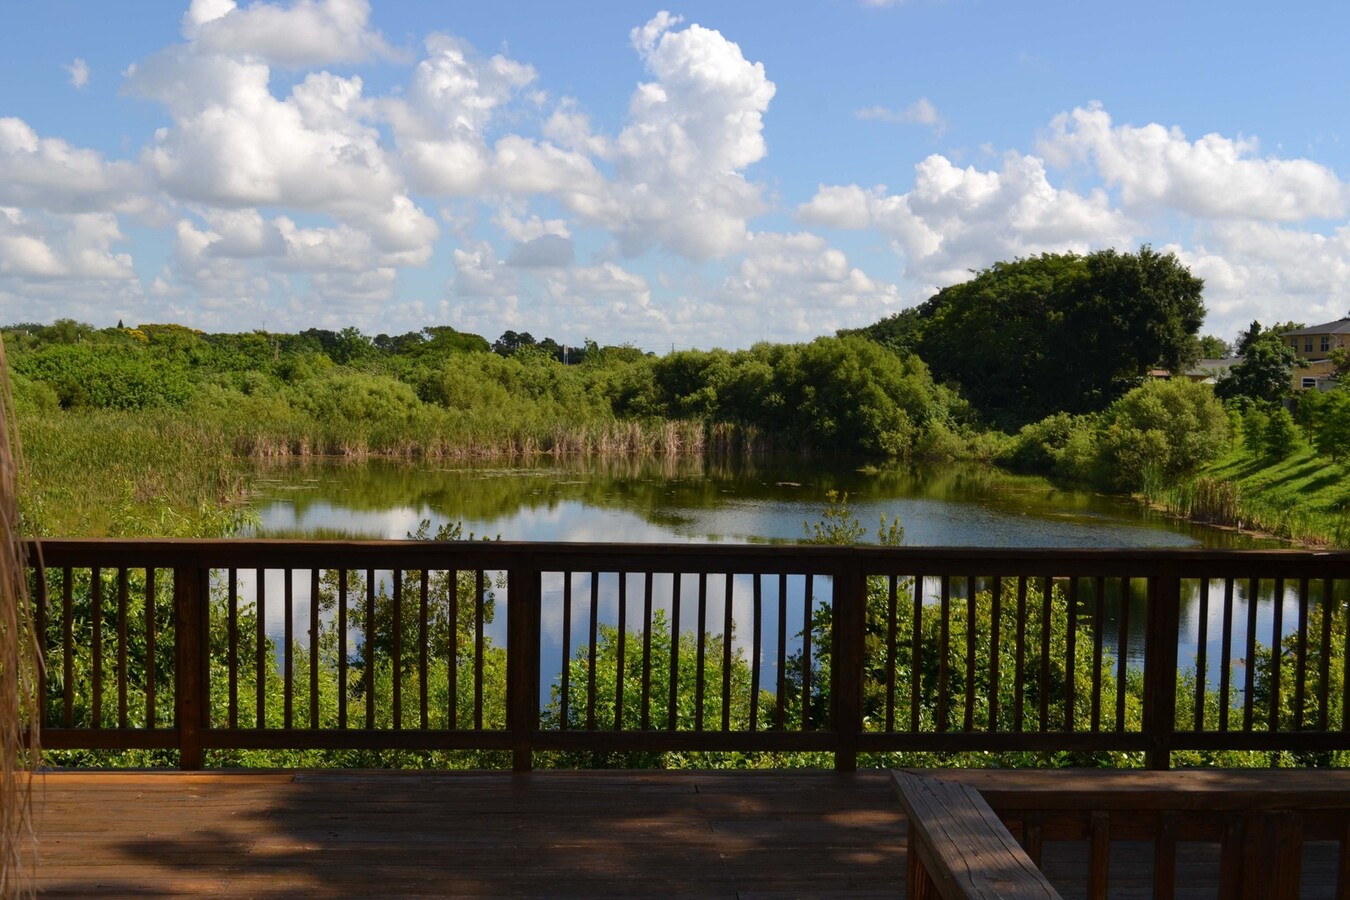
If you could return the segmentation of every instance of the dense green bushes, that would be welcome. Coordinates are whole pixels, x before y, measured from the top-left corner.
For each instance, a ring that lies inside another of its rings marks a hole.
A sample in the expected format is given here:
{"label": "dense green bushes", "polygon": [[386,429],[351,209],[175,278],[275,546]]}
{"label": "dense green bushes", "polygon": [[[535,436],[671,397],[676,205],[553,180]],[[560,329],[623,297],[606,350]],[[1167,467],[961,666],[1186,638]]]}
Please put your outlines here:
{"label": "dense green bushes", "polygon": [[[536,344],[515,346],[509,355],[489,351],[485,341],[442,328],[373,342],[354,330],[292,334],[205,335],[176,325],[97,330],[76,322],[8,331],[21,409],[31,415],[61,408],[69,418],[101,410],[181,409],[189,412],[198,428],[230,435],[235,450],[254,453],[384,453],[435,455],[575,447],[587,442],[571,436],[607,431],[622,421],[652,428],[671,422],[694,422],[709,436],[715,429],[739,429],[762,444],[788,449],[905,458],[921,445],[929,452],[956,453],[966,417],[964,404],[951,391],[935,386],[925,365],[912,355],[898,355],[860,337],[822,338],[804,345],[759,345],[747,351],[685,351],[657,359],[626,348],[600,348],[588,343],[581,364],[565,365]],[[708,440],[683,441],[685,449],[708,446]],[[930,423],[939,433],[921,444]]]}
{"label": "dense green bushes", "polygon": [[1119,490],[1141,490],[1150,482],[1174,482],[1194,473],[1228,449],[1230,439],[1228,414],[1208,386],[1183,380],[1150,382],[1127,393],[1098,416],[1080,416],[1058,413],[1022,428],[998,460],[1012,469],[1055,475],[1077,481],[1093,482]]}

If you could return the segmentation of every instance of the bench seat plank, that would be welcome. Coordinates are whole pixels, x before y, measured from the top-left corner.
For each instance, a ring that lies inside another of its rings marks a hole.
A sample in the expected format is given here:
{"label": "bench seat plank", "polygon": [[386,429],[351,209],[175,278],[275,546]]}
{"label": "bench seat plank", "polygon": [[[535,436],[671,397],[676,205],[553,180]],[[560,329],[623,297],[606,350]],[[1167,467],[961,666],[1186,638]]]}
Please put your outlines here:
{"label": "bench seat plank", "polygon": [[892,783],[909,820],[910,838],[910,883],[912,895],[925,895],[930,884],[944,900],[961,900],[965,898],[1060,898],[1058,894],[975,788],[903,771],[892,771]]}

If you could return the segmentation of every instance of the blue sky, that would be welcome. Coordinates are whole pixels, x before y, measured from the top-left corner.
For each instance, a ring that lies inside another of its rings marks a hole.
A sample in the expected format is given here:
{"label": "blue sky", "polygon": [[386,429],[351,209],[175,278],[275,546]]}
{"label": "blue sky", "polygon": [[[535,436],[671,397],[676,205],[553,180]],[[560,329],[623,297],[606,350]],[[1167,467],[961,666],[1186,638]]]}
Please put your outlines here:
{"label": "blue sky", "polygon": [[108,4],[56,0],[9,9],[0,62],[0,321],[180,322],[213,331],[357,325],[372,335],[446,324],[493,338],[508,329],[659,350],[801,340],[878,320],[997,260],[1042,252],[1150,245],[1173,252],[1206,281],[1207,332],[1230,338],[1250,320],[1325,322],[1350,310],[1350,190],[1343,122],[1350,90],[1342,46],[1350,14],[1342,4],[1136,3],[1126,8],[1080,3],[931,0],[653,5],[602,3],[425,4],[358,0],[135,2]]}

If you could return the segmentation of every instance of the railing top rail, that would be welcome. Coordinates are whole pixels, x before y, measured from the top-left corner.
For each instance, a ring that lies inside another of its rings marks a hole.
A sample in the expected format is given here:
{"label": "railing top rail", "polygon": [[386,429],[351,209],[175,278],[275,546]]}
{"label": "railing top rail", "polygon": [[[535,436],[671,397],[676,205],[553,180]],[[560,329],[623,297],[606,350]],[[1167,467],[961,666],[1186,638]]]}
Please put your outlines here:
{"label": "railing top rail", "polygon": [[165,567],[416,568],[465,567],[506,569],[520,567],[554,570],[581,568],[604,571],[718,571],[720,566],[738,572],[783,571],[785,558],[791,559],[791,572],[829,572],[843,565],[854,565],[867,574],[996,574],[1032,572],[1049,575],[1139,575],[1162,569],[1183,577],[1350,577],[1350,551],[1280,550],[1150,549],[828,546],[803,544],[637,543],[465,541],[350,541],[275,539],[138,539],[62,538],[41,541],[41,557],[48,566],[120,565]]}

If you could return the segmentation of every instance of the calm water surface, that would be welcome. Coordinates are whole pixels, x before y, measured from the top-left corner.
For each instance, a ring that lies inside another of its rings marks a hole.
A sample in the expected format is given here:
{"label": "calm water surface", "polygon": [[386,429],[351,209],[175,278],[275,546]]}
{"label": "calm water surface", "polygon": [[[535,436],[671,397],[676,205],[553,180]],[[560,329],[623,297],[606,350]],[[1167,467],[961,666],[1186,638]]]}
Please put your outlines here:
{"label": "calm water surface", "polygon": [[[819,522],[830,491],[847,492],[850,512],[874,535],[882,516],[902,522],[906,546],[1141,548],[1247,548],[1280,546],[1277,542],[1174,521],[1120,498],[1056,487],[1043,479],[1008,475],[986,468],[965,466],[877,469],[844,462],[751,462],[716,464],[700,460],[589,460],[495,463],[405,463],[375,460],[358,462],[325,461],[261,468],[255,474],[253,508],[260,520],[251,534],[278,537],[405,538],[427,520],[432,528],[458,521],[467,534],[523,541],[721,542],[794,542],[803,539],[805,523]],[[545,624],[542,653],[562,665],[562,584],[544,584]],[[1198,584],[1185,591],[1180,659],[1195,660],[1201,614]],[[1136,664],[1142,656],[1144,615],[1142,596],[1131,602],[1128,655]],[[1210,681],[1218,678],[1217,595],[1206,613]],[[601,578],[600,621],[617,622],[617,587]],[[1268,636],[1275,600],[1272,590],[1258,598],[1258,633]],[[1121,597],[1107,608],[1107,645],[1115,646]],[[738,623],[748,614],[749,585],[737,585],[733,610]],[[583,634],[588,610],[579,602],[573,610],[572,634]],[[499,642],[506,640],[501,604],[488,636]],[[277,637],[284,633],[284,619],[269,607],[267,629]],[[572,588],[577,598],[589,595],[589,574],[577,573]],[[1235,610],[1236,622],[1245,622],[1246,588],[1239,586]],[[1284,623],[1295,622],[1296,597],[1284,596]],[[713,591],[708,621],[721,622],[722,612]],[[656,607],[670,609],[668,587],[654,598]],[[302,632],[308,616],[302,602],[293,625]],[[767,678],[776,660],[760,659]],[[802,600],[793,598],[793,622]],[[353,633],[351,647],[363,639]]]}
{"label": "calm water surface", "polygon": [[1008,475],[979,467],[868,469],[848,462],[801,462],[714,464],[700,460],[578,461],[527,464],[409,464],[377,460],[354,463],[335,461],[259,469],[254,477],[254,508],[261,520],[254,533],[266,536],[404,538],[426,519],[435,527],[448,522],[462,522],[465,532],[523,541],[726,542],[789,542],[802,540],[804,522],[819,522],[828,491],[847,492],[850,510],[873,533],[882,516],[902,521],[906,545],[994,547],[1275,547],[1274,542],[1173,521],[1120,498],[1058,488],[1042,479]]}

